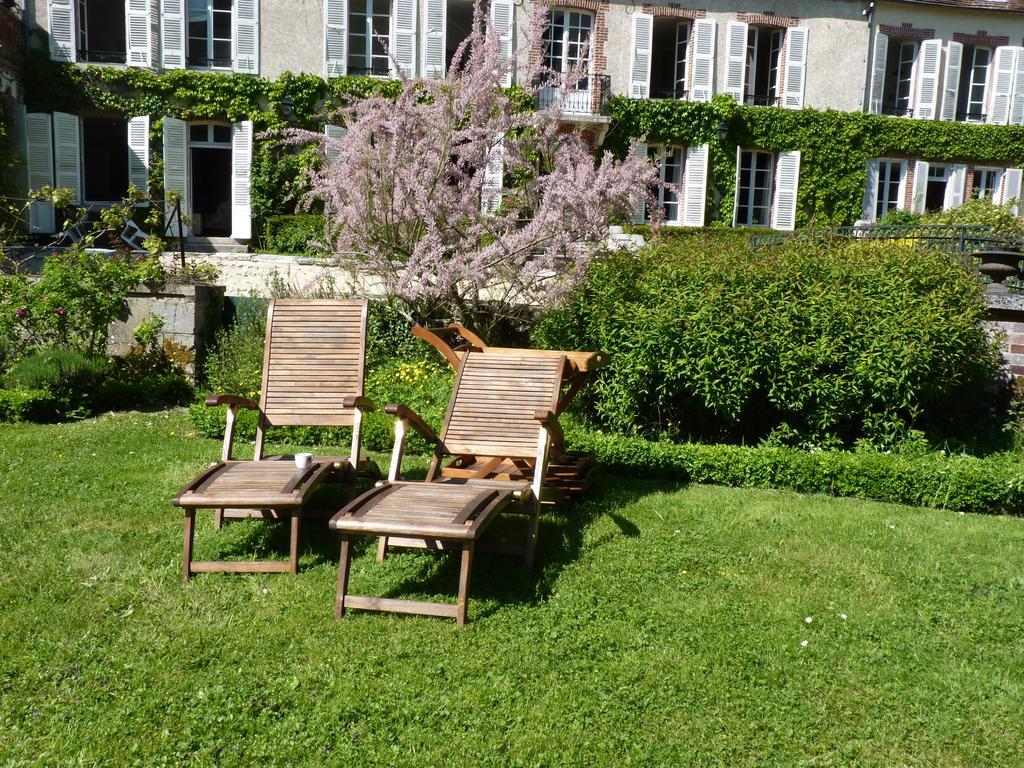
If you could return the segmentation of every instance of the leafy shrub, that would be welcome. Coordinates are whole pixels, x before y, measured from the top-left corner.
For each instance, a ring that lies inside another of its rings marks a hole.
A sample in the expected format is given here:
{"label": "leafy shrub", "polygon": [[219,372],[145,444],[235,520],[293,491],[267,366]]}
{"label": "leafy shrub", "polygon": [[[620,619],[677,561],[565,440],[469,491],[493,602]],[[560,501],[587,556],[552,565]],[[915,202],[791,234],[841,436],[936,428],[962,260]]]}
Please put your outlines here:
{"label": "leafy shrub", "polygon": [[138,260],[131,256],[111,255],[78,247],[72,247],[48,256],[44,262],[41,279],[32,281],[20,274],[0,276],[0,331],[7,344],[17,343],[21,347],[54,345],[78,349],[91,354],[105,353],[110,323],[127,313],[127,292],[144,279],[154,277],[160,270],[153,271],[153,259]]}
{"label": "leafy shrub", "polygon": [[598,464],[605,469],[634,476],[665,477],[682,481],[742,487],[771,488],[869,499],[911,505],[944,508],[962,512],[1024,514],[1024,467],[1019,458],[1000,453],[983,459],[962,454],[947,456],[940,453],[902,454],[873,451],[804,451],[782,447],[756,447],[686,443],[651,442],[641,438],[602,434],[578,428],[567,430],[567,442],[572,448],[595,453]]}
{"label": "leafy shrub", "polygon": [[20,422],[24,421],[37,422],[53,421],[61,417],[61,405],[51,392],[45,389],[32,389],[21,387],[15,387],[6,389],[0,389],[0,422]]}
{"label": "leafy shrub", "polygon": [[267,219],[265,241],[266,249],[274,253],[303,255],[319,253],[318,249],[309,243],[322,242],[325,237],[326,220],[322,214],[292,214],[272,216]]}
{"label": "leafy shrub", "polygon": [[40,349],[16,363],[8,373],[6,379],[8,386],[25,389],[46,390],[55,396],[68,401],[87,399],[97,388],[103,378],[111,372],[111,364],[107,358],[88,354],[75,350],[61,347],[49,347]]}
{"label": "leafy shrub", "polygon": [[991,226],[996,236],[1014,238],[1024,238],[1024,220],[1016,215],[1011,204],[994,205],[989,198],[967,200],[960,206],[943,211],[927,214],[920,218],[920,223],[930,225]]}
{"label": "leafy shrub", "polygon": [[580,398],[586,415],[620,433],[737,442],[788,434],[790,443],[849,446],[862,437],[883,445],[895,443],[911,428],[933,427],[946,416],[963,412],[963,404],[992,402],[991,385],[1001,371],[997,349],[980,326],[985,310],[976,278],[944,256],[893,242],[862,243],[793,241],[754,253],[744,246],[693,241],[686,250],[661,243],[637,252],[616,252],[593,261],[585,281],[563,308],[550,312],[534,331],[538,346],[600,350],[610,353],[610,364]]}

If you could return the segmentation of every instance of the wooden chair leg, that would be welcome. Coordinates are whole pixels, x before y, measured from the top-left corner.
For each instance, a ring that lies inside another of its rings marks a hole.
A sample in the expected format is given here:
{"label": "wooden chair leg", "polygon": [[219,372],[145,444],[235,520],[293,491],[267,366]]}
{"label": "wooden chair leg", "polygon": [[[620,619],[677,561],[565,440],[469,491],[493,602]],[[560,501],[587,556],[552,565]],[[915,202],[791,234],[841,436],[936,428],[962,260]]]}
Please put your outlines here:
{"label": "wooden chair leg", "polygon": [[291,516],[290,556],[289,561],[291,573],[298,574],[300,532],[301,522],[301,510],[293,510]]}
{"label": "wooden chair leg", "polygon": [[220,529],[223,527],[224,519],[224,508],[216,508],[215,513],[214,524],[216,529]]}
{"label": "wooden chair leg", "polygon": [[183,558],[182,571],[183,581],[188,581],[192,574],[191,566],[194,537],[195,509],[187,509],[184,514]]}
{"label": "wooden chair leg", "polygon": [[377,561],[384,561],[387,555],[388,549],[388,536],[380,536],[378,538]]}
{"label": "wooden chair leg", "polygon": [[526,569],[532,568],[534,559],[539,529],[539,501],[533,505],[529,516],[526,543],[525,541],[524,562]]}
{"label": "wooden chair leg", "polygon": [[464,627],[468,608],[468,592],[470,580],[471,563],[473,554],[474,542],[470,541],[463,545],[460,567],[460,573],[456,620],[458,627]]}
{"label": "wooden chair leg", "polygon": [[347,593],[347,586],[350,568],[351,552],[351,539],[347,536],[342,536],[341,542],[335,611],[335,618],[339,619],[345,614],[345,597]]}

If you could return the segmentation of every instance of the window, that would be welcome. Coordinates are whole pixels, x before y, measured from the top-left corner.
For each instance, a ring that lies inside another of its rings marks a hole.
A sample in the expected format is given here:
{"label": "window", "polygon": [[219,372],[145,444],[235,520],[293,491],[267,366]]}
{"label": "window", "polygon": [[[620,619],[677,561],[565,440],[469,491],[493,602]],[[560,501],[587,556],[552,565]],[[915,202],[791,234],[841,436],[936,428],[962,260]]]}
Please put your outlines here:
{"label": "window", "polygon": [[92,63],[126,63],[125,5],[124,0],[78,0],[77,10],[78,20],[78,39],[77,43],[79,60]]}
{"label": "window", "polygon": [[1003,173],[1003,169],[983,168],[974,168],[971,195],[971,199],[993,199],[999,187]]}
{"label": "window", "polygon": [[84,184],[84,199],[91,202],[107,202],[123,200],[127,192],[129,177],[128,147],[128,124],[126,120],[113,118],[83,117],[81,121],[83,178]]}
{"label": "window", "polygon": [[876,189],[875,221],[879,220],[891,210],[903,208],[902,194],[906,165],[904,161],[882,160],[878,162],[878,175]]}
{"label": "window", "polygon": [[387,48],[389,41],[391,22],[391,0],[350,0],[349,7],[348,64],[348,74],[388,76],[391,69]]}
{"label": "window", "polygon": [[986,89],[992,57],[992,49],[987,47],[965,45],[963,49],[960,88],[956,119],[982,123],[986,119],[985,111]]}
{"label": "window", "polygon": [[886,94],[883,112],[890,115],[901,116],[912,114],[912,104],[914,77],[914,68],[919,46],[916,41],[895,39],[890,42],[890,61],[893,62],[886,78]]}
{"label": "window", "polygon": [[653,38],[650,57],[651,64],[650,79],[650,97],[655,98],[687,99],[687,69],[691,24],[672,17],[661,17],[653,19]]}
{"label": "window", "polygon": [[[677,225],[682,223],[682,214],[680,199],[683,189],[683,179],[685,148],[677,146],[652,146],[647,146],[647,155],[657,164],[659,179],[657,185],[650,190],[661,208],[663,220],[666,224]],[[645,204],[644,223],[650,222],[652,215]]]}
{"label": "window", "polygon": [[950,167],[943,165],[929,165],[924,203],[925,212],[935,212],[943,210],[947,194],[947,186],[950,176]]}
{"label": "window", "polygon": [[233,64],[232,53],[232,0],[188,0],[187,36],[187,62],[189,66],[223,68],[231,68]]}
{"label": "window", "polygon": [[738,182],[737,187],[736,226],[770,226],[772,198],[772,182],[774,171],[774,157],[772,153],[753,150],[739,152]]}
{"label": "window", "polygon": [[[944,44],[941,38],[922,40],[908,37],[891,38],[879,31],[875,36],[869,95],[869,111],[876,114],[914,117],[920,119],[954,119],[948,113],[955,112],[955,92],[952,98],[948,94],[958,89],[948,87],[940,93],[940,84],[943,80],[943,61],[945,57],[948,71],[950,56],[944,56]],[[955,42],[956,49],[961,45]]]}
{"label": "window", "polygon": [[[551,9],[550,22],[543,37],[543,59],[545,66],[553,72],[565,73],[578,68],[589,75],[590,47],[593,24],[593,14],[565,9]],[[585,76],[576,82],[563,108],[569,112],[590,112],[590,78]],[[544,108],[554,105],[558,98],[557,87],[543,87],[540,93],[540,106]]]}
{"label": "window", "polygon": [[744,103],[763,106],[773,106],[778,103],[779,91],[779,66],[785,31],[779,28],[750,26],[747,33],[747,40]]}

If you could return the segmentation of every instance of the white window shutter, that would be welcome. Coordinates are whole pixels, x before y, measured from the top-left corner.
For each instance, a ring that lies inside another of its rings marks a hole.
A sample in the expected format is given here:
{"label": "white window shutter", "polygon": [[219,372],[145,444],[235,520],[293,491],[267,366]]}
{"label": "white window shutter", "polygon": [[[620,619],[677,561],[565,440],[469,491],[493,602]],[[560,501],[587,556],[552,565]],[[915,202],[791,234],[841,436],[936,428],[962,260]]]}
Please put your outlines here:
{"label": "white window shutter", "polygon": [[690,101],[711,101],[714,90],[715,56],[717,37],[717,24],[715,20],[699,19],[694,22],[691,38],[691,44],[693,49],[687,81]]}
{"label": "white window shutter", "polygon": [[944,121],[955,121],[957,113],[957,105],[962,64],[963,45],[958,42],[952,41],[947,44],[946,61],[943,83],[940,119]]}
{"label": "white window shutter", "polygon": [[945,210],[958,207],[963,204],[965,195],[965,189],[967,166],[962,164],[957,164],[952,166],[947,181],[943,208]]}
{"label": "white window shutter", "polygon": [[[329,124],[325,124],[324,129],[325,134],[328,139],[342,139],[347,133],[347,127]],[[328,165],[332,163],[339,157],[339,151],[328,144],[325,148],[325,158]]]}
{"label": "white window shutter", "polygon": [[149,128],[150,122],[148,116],[137,116],[131,118],[128,122],[128,182],[148,196],[150,159],[149,152]]}
{"label": "white window shutter", "polygon": [[[509,0],[492,0],[490,10],[490,18],[492,27],[499,40],[502,62],[508,62],[512,59],[514,29],[513,25],[514,13],[513,3]],[[505,87],[511,87],[513,79],[511,66],[504,72],[500,86]]]}
{"label": "white window shutter", "polygon": [[[187,217],[190,212],[189,177],[188,172],[188,137],[187,124],[182,120],[170,117],[163,117],[163,145],[165,208],[165,218],[169,219],[172,209],[167,193],[176,192],[181,196],[181,213]],[[183,229],[186,236],[190,234],[190,227],[184,224]],[[175,225],[169,234],[176,236],[178,227]]]}
{"label": "white window shutter", "polygon": [[409,78],[416,77],[416,42],[417,0],[394,0],[393,4],[394,12],[391,29],[392,34],[391,49],[394,60],[392,66],[394,70],[393,75]]}
{"label": "white window shutter", "polygon": [[881,32],[877,32],[875,38],[869,101],[869,112],[873,114],[881,114],[887,65],[888,44],[889,40],[887,35]]}
{"label": "white window shutter", "polygon": [[150,57],[152,48],[151,33],[150,5],[149,0],[126,0],[125,4],[126,14],[126,34],[127,40],[126,63],[130,66],[150,67],[151,63]]}
{"label": "white window shutter", "polygon": [[914,180],[910,211],[914,213],[924,213],[927,191],[929,168],[929,163],[922,161],[916,161],[914,164]]}
{"label": "white window shutter", "polygon": [[488,150],[484,167],[484,174],[481,192],[481,212],[485,214],[494,214],[500,206],[502,200],[504,148],[503,143],[500,139]]}
{"label": "white window shutter", "polygon": [[244,240],[251,238],[251,207],[250,198],[252,149],[253,145],[253,121],[242,121],[232,125],[232,214],[231,237]]}
{"label": "white window shutter", "polygon": [[792,27],[786,34],[785,76],[784,81],[782,106],[789,109],[803,109],[806,75],[809,31],[807,27]]}
{"label": "white window shutter", "polygon": [[631,70],[630,81],[630,97],[636,99],[650,98],[650,77],[653,36],[653,15],[645,13],[635,13],[633,17]]}
{"label": "white window shutter", "polygon": [[347,27],[348,5],[347,0],[325,0],[325,78],[344,76],[347,71]]}
{"label": "white window shutter", "polygon": [[[646,220],[646,196],[640,194],[634,201],[634,205],[633,224],[643,224]],[[631,144],[631,153],[645,159],[648,159],[648,147],[647,143],[635,142]]]}
{"label": "white window shutter", "polygon": [[81,202],[81,149],[79,119],[77,116],[60,112],[53,112],[54,170],[54,186],[58,188],[67,188],[72,190],[72,202]]}
{"label": "white window shutter", "polygon": [[1013,211],[1015,215],[1020,215],[1021,210],[1018,204],[1021,198],[1022,184],[1022,177],[1024,173],[1021,169],[1007,169],[1003,174],[1001,182],[1001,195],[1000,204],[1004,204],[1013,203]]}
{"label": "white window shutter", "polygon": [[11,186],[11,190],[18,197],[24,198],[29,188],[28,179],[27,156],[27,110],[24,104],[15,103],[9,106],[8,113],[9,145],[15,154],[22,162],[14,163],[8,170]]}
{"label": "white window shutter", "polygon": [[796,219],[797,197],[801,156],[800,151],[779,152],[776,168],[775,188],[772,209],[772,229],[791,231],[795,229]]}
{"label": "white window shutter", "polygon": [[1019,126],[1024,124],[1024,48],[1019,47],[1016,49],[1015,64],[1015,75],[1009,114],[1009,125]]}
{"label": "white window shutter", "polygon": [[941,39],[932,39],[922,42],[918,57],[917,96],[914,111],[914,117],[920,119],[936,119],[939,90],[939,79],[943,46]]}
{"label": "white window shutter", "polygon": [[880,161],[877,159],[870,159],[867,164],[867,176],[864,193],[862,208],[862,219],[868,222],[874,222],[876,218],[878,184],[880,171]]}
{"label": "white window shutter", "polygon": [[683,226],[703,227],[705,223],[706,190],[710,149],[708,144],[687,148],[683,185],[684,201],[682,222]]}
{"label": "white window shutter", "polygon": [[734,96],[738,103],[743,104],[745,99],[746,52],[747,48],[748,24],[744,22],[729,21],[727,25],[727,44],[726,81],[724,91]]}
{"label": "white window shutter", "polygon": [[161,59],[164,69],[184,69],[186,64],[185,45],[185,7],[184,0],[159,0],[162,10],[160,23],[161,37]]}
{"label": "white window shutter", "polygon": [[425,0],[426,27],[423,54],[422,72],[425,77],[431,79],[441,79],[445,78],[446,62],[446,28],[447,0]]}
{"label": "white window shutter", "polygon": [[233,19],[234,54],[233,67],[235,71],[250,74],[258,74],[259,68],[259,43],[260,39],[259,10],[259,0],[235,0]]}
{"label": "white window shutter", "polygon": [[48,19],[49,26],[50,58],[56,61],[75,62],[77,57],[76,34],[77,30],[74,0],[49,0]]}
{"label": "white window shutter", "polygon": [[1013,94],[1017,57],[1017,52],[1014,47],[1002,46],[996,48],[993,61],[991,80],[991,102],[988,112],[987,123],[1002,125],[1008,124],[1010,109],[1010,104]]}
{"label": "white window shutter", "polygon": [[737,222],[739,201],[741,195],[740,182],[742,148],[737,145],[736,154],[734,192],[734,206],[732,222],[733,227],[737,226]]}
{"label": "white window shutter", "polygon": [[[33,193],[45,186],[53,186],[54,180],[52,129],[51,116],[47,113],[27,113],[26,118],[26,135],[25,154],[27,168],[28,186]],[[48,234],[55,232],[56,228],[54,205],[48,202],[34,202],[30,204],[29,215],[30,232]]]}

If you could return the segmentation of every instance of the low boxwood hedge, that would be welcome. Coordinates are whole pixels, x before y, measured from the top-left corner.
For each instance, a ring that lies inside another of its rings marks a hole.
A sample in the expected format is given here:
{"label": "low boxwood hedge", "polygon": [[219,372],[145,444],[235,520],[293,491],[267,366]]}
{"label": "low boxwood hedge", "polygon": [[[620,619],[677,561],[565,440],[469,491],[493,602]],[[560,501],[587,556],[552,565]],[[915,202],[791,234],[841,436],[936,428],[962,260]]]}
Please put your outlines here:
{"label": "low boxwood hedge", "polygon": [[608,435],[579,428],[567,429],[567,442],[571,448],[595,453],[598,465],[607,471],[635,476],[663,477],[687,482],[827,494],[946,509],[960,512],[1024,514],[1024,461],[1011,454],[997,454],[984,458],[960,454],[948,455],[938,452],[910,455],[872,451],[806,451],[782,447],[761,447],[713,444],[656,442],[636,437]]}

